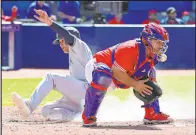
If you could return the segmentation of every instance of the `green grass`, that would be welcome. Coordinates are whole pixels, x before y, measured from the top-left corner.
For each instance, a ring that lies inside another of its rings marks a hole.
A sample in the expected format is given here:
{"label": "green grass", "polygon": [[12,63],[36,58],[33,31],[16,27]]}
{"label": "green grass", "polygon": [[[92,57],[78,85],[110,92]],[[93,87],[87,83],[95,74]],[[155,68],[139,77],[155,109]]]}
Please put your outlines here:
{"label": "green grass", "polygon": [[[38,84],[41,80],[41,78],[25,79],[26,78],[22,79],[3,79],[2,82],[2,98],[3,102],[2,105],[4,106],[8,106],[13,105],[12,101],[11,100],[11,94],[12,92],[16,92],[24,98],[29,98],[34,90],[34,89]],[[47,97],[43,100],[42,104],[44,104],[49,101],[53,101],[62,96],[61,95],[61,94],[55,91],[51,91]]]}
{"label": "green grass", "polygon": [[[188,100],[190,96],[195,96],[193,95],[194,93],[193,92],[195,88],[195,76],[162,76],[158,78],[158,82],[161,87],[163,90],[163,94],[173,96],[171,95],[179,96]],[[12,106],[13,104],[11,100],[11,92],[16,92],[22,96],[24,98],[29,98],[31,95],[34,89],[38,84],[40,82],[41,78],[37,78],[27,79],[23,78],[25,79],[2,79],[2,105],[5,106]],[[133,96],[133,94],[132,90],[122,90],[118,89],[112,92],[108,92],[109,95],[112,95],[118,97],[121,101],[125,101],[130,95]],[[42,101],[41,105],[45,104],[46,102],[53,101],[62,96],[61,95],[61,94],[55,91],[51,91],[47,97]]]}

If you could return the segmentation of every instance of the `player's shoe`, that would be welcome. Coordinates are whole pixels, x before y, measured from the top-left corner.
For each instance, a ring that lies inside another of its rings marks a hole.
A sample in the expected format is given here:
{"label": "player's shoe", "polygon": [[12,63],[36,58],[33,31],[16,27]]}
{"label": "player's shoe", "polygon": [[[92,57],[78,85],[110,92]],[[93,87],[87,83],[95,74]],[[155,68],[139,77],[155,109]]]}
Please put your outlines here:
{"label": "player's shoe", "polygon": [[155,113],[152,107],[149,108],[145,108],[145,115],[143,120],[144,124],[165,124],[173,122],[173,119],[169,117],[170,116],[161,112],[159,113]]}
{"label": "player's shoe", "polygon": [[88,118],[87,119],[84,115],[84,113],[82,114],[83,122],[83,126],[86,127],[92,127],[97,126],[96,119],[97,121],[96,117],[92,116]]}
{"label": "player's shoe", "polygon": [[21,110],[23,116],[28,117],[30,116],[32,112],[30,106],[28,102],[28,100],[26,100],[22,99],[20,95],[19,95],[15,92],[14,92],[11,94],[12,100],[17,107]]}

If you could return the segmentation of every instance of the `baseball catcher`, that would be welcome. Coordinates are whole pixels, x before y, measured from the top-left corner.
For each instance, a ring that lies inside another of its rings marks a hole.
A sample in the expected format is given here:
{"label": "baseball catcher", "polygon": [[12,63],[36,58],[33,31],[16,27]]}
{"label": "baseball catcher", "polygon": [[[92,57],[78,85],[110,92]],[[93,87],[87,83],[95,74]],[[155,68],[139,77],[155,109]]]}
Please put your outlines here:
{"label": "baseball catcher", "polygon": [[85,70],[86,77],[90,85],[87,89],[85,97],[85,103],[84,110],[82,116],[83,122],[83,126],[95,126],[97,118],[96,117],[99,107],[103,100],[105,95],[108,90],[116,88],[121,88],[126,89],[132,87],[137,98],[144,102],[143,106],[145,109],[144,123],[160,123],[168,122],[166,123],[173,121],[169,117],[169,115],[163,114],[160,110],[158,99],[162,94],[161,88],[156,84],[156,80],[155,71],[154,67],[157,63],[166,61],[167,56],[165,54],[168,48],[167,44],[169,40],[168,32],[161,26],[153,23],[146,24],[142,31],[140,38],[123,42],[109,48],[105,50],[95,53],[93,57],[87,64]]}
{"label": "baseball catcher", "polygon": [[48,103],[42,107],[42,114],[47,120],[68,121],[72,120],[77,113],[82,111],[81,101],[84,99],[85,95],[86,88],[88,87],[88,83],[85,77],[85,66],[88,61],[93,57],[91,51],[85,42],[80,39],[80,33],[76,28],[72,27],[62,27],[58,24],[50,19],[45,11],[41,10],[35,10],[38,16],[35,16],[38,20],[46,24],[50,27],[57,33],[57,37],[53,44],[58,45],[59,43],[61,48],[64,52],[69,54],[69,65],[70,75],[61,75],[50,73],[46,74],[45,76],[35,89],[33,93],[29,99],[22,99],[16,92],[12,93],[12,99],[14,103],[21,111],[24,116],[30,116],[31,114],[41,102],[49,93],[53,88],[59,92],[63,95],[62,98],[50,103]]}

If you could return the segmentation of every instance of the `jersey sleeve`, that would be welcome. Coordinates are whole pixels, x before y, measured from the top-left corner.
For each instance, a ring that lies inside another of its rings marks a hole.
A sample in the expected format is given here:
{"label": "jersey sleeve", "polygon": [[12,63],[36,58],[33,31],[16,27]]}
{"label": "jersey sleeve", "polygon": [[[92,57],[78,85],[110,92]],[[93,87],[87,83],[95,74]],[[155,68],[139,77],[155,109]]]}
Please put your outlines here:
{"label": "jersey sleeve", "polygon": [[71,46],[74,44],[75,44],[75,38],[77,38],[73,35],[67,30],[62,26],[59,24],[55,22],[54,21],[50,27],[57,33],[62,37],[64,38],[67,43]]}
{"label": "jersey sleeve", "polygon": [[126,47],[122,48],[119,48],[118,50],[118,47],[115,53],[115,58],[114,65],[116,66],[124,72],[128,72],[130,73],[134,71],[134,67],[136,66],[137,62],[138,51],[136,47]]}

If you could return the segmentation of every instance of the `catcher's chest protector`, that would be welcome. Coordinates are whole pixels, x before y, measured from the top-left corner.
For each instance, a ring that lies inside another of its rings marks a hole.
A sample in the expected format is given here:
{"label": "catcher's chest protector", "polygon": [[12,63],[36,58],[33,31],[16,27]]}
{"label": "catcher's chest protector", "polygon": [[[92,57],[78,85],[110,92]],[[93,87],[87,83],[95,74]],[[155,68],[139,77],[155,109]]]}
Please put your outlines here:
{"label": "catcher's chest protector", "polygon": [[138,80],[146,76],[148,76],[148,73],[154,66],[155,65],[158,63],[157,59],[155,58],[149,62],[146,59],[146,54],[145,45],[144,45],[140,42],[142,41],[138,39],[137,41],[139,50],[138,63],[136,67],[136,71],[132,76],[132,78],[136,79],[137,80]]}
{"label": "catcher's chest protector", "polygon": [[[138,63],[136,66],[136,71],[131,77],[137,80],[138,80],[144,77],[145,76],[147,76],[149,71],[150,71],[151,68],[158,63],[157,59],[155,57],[151,62],[145,61],[146,59],[146,54],[145,45],[141,43],[141,40],[140,39],[136,39],[137,41],[138,46],[139,50]],[[120,44],[117,44],[112,51],[112,64],[113,64],[115,60],[114,58],[115,52],[117,48]]]}

